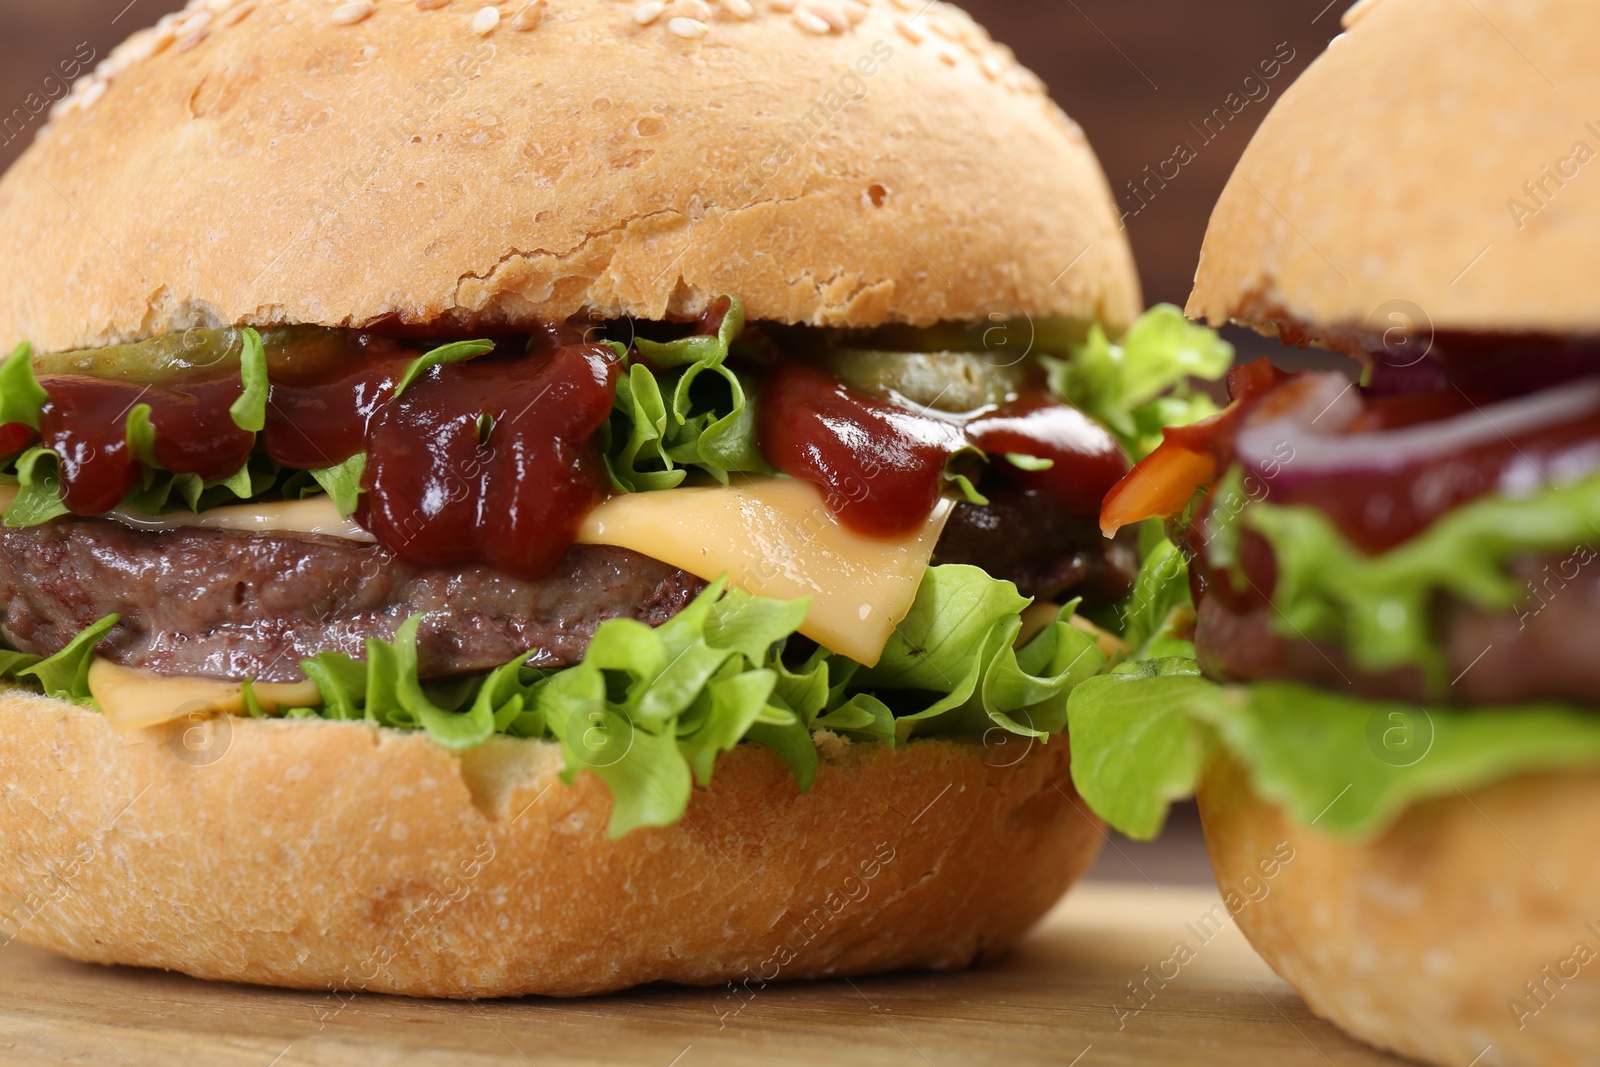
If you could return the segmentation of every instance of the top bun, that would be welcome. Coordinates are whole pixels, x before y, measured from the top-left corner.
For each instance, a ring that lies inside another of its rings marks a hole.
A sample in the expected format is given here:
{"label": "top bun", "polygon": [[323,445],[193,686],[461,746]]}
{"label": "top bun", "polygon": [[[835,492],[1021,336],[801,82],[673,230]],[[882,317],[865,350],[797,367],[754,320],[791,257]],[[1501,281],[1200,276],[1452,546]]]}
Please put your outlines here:
{"label": "top bun", "polygon": [[1345,16],[1347,29],[1283,96],[1251,142],[1212,215],[1188,312],[1216,324],[1231,320],[1297,339],[1339,343],[1412,320],[1442,330],[1600,335],[1600,52],[1600,6],[1592,0],[1367,0]]}
{"label": "top bun", "polygon": [[741,297],[751,318],[844,327],[1054,315],[1124,326],[1140,305],[1136,279],[1106,181],[1080,129],[1045,97],[1042,85],[955,6],[908,0],[739,0],[620,3],[615,0],[536,0],[486,8],[477,0],[205,0],[128,40],[59,110],[53,123],[0,183],[0,341],[29,338],[46,351],[128,340],[193,325],[456,323],[465,329],[574,315],[692,317],[723,292]]}

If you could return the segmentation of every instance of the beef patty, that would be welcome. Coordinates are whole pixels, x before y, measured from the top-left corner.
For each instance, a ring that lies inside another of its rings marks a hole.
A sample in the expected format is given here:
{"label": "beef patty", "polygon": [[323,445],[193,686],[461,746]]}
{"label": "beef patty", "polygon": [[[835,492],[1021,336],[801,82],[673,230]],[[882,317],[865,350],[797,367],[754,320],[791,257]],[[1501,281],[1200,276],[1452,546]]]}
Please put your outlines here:
{"label": "beef patty", "polygon": [[1196,641],[1200,665],[1207,676],[1224,681],[1289,680],[1369,698],[1457,704],[1505,704],[1553,700],[1593,705],[1600,691],[1600,660],[1592,648],[1594,620],[1600,617],[1600,572],[1591,549],[1582,549],[1575,553],[1529,557],[1510,566],[1510,572],[1529,586],[1526,604],[1508,611],[1485,611],[1453,598],[1441,597],[1435,606],[1433,623],[1445,665],[1447,692],[1433,693],[1420,670],[1409,668],[1374,675],[1361,670],[1339,643],[1285,637],[1277,628],[1274,608],[1264,607],[1235,614],[1214,597],[1202,597],[1198,610]]}
{"label": "beef patty", "polygon": [[367,637],[390,639],[407,616],[422,613],[417,650],[422,677],[440,677],[491,669],[531,650],[530,666],[557,667],[577,663],[600,622],[621,616],[659,625],[682,609],[706,584],[676,568],[624,549],[583,545],[572,546],[554,571],[535,581],[520,580],[483,565],[435,568],[406,564],[380,545],[316,536],[247,534],[191,528],[157,532],[135,530],[112,521],[87,519],[0,531],[0,599],[5,605],[0,641],[20,651],[51,655],[92,622],[115,612],[123,617],[98,650],[116,662],[166,673],[287,682],[300,681],[299,662],[321,651],[341,651],[362,659]]}
{"label": "beef patty", "polygon": [[[688,573],[627,549],[574,544],[553,571],[536,580],[519,580],[487,566],[425,567],[407,564],[380,545],[311,535],[251,534],[193,528],[148,532],[103,519],[64,519],[25,529],[0,529],[0,643],[20,651],[52,655],[88,625],[114,612],[122,617],[97,652],[121,664],[173,674],[288,682],[300,680],[299,662],[322,651],[340,651],[362,659],[367,638],[391,639],[408,616],[422,614],[418,645],[420,676],[438,678],[492,669],[528,652],[530,666],[554,668],[578,663],[600,622],[625,617],[657,625],[677,614],[706,584]],[[1109,601],[1129,590],[1137,563],[1131,544],[1105,542],[1091,521],[1064,519],[1054,504],[1023,491],[1002,490],[987,508],[960,504],[936,550],[935,563],[970,563],[1018,584],[1025,595],[1051,597],[1082,594],[1095,604]]]}

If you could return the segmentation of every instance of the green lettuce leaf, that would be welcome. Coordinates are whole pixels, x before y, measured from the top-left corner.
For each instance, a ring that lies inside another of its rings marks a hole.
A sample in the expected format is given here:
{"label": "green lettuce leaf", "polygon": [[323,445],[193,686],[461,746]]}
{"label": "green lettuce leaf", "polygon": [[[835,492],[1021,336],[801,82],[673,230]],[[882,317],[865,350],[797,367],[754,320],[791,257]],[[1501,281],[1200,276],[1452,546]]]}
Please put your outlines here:
{"label": "green lettuce leaf", "polygon": [[787,654],[810,602],[771,600],[713,583],[685,609],[657,629],[630,619],[613,619],[599,626],[581,663],[561,670],[527,669],[519,658],[455,691],[418,681],[415,641],[421,617],[410,618],[392,642],[368,641],[365,664],[339,653],[323,653],[301,664],[324,698],[317,713],[332,719],[364,719],[397,729],[420,729],[454,750],[473,747],[496,732],[560,742],[567,781],[587,769],[605,782],[614,799],[611,833],[671,824],[682,817],[695,784],[708,784],[717,757],[744,740],[770,748],[789,766],[802,791],[810,788],[818,769],[813,732],[826,729],[859,741],[897,744],[924,734],[982,737],[993,729],[1041,739],[1063,730],[1069,691],[1107,663],[1092,637],[1072,625],[1072,604],[1021,649],[1014,647],[1027,599],[975,567],[947,566],[928,570],[913,608],[873,670],[819,648],[800,664]]}
{"label": "green lettuce leaf", "polygon": [[602,434],[602,446],[613,486],[620,492],[638,492],[674,488],[693,470],[703,472],[725,485],[731,472],[775,473],[759,452],[756,430],[756,409],[751,382],[726,364],[744,328],[744,311],[739,301],[729,298],[729,306],[716,336],[695,335],[664,344],[638,338],[632,351],[642,358],[634,359],[619,345],[625,372],[619,377],[613,416]]}
{"label": "green lettuce leaf", "polygon": [[19,528],[37,525],[69,513],[62,499],[62,488],[58,472],[59,458],[55,452],[40,446],[33,446],[15,460],[14,469],[19,487],[18,494],[5,512],[2,523],[9,528]]}
{"label": "green lettuce leaf", "polygon": [[11,652],[0,653],[0,678],[35,687],[48,696],[81,704],[92,704],[92,699],[87,684],[87,677],[94,648],[120,619],[116,614],[104,618],[82,631],[59,652],[46,658]]}
{"label": "green lettuce leaf", "polygon": [[398,400],[407,389],[419,378],[434,367],[442,364],[462,362],[490,352],[495,348],[493,342],[486,340],[471,340],[451,343],[433,349],[416,358],[407,368],[396,385],[391,400]]}
{"label": "green lettuce leaf", "polygon": [[1134,661],[1194,657],[1194,647],[1189,637],[1194,617],[1185,559],[1173,544],[1161,538],[1145,555],[1131,595],[1119,607],[1122,637],[1132,650],[1129,658]]}
{"label": "green lettuce leaf", "polygon": [[266,410],[269,392],[268,366],[262,339],[257,331],[247,328],[242,331],[242,344],[240,360],[243,393],[230,407],[230,415],[236,427],[257,434],[264,429]]}
{"label": "green lettuce leaf", "polygon": [[0,366],[0,425],[19,424],[38,430],[40,409],[48,400],[47,394],[35,379],[32,368],[32,345],[24,342],[16,346]]}
{"label": "green lettuce leaf", "polygon": [[1098,325],[1091,328],[1087,341],[1073,348],[1069,359],[1044,358],[1053,389],[1067,401],[1106,424],[1135,459],[1145,456],[1159,444],[1163,427],[1190,423],[1219,410],[1207,395],[1192,391],[1189,379],[1219,380],[1232,364],[1234,348],[1209,328],[1188,322],[1178,308],[1162,303],[1145,312],[1114,345]]}
{"label": "green lettuce leaf", "polygon": [[136,404],[129,410],[125,424],[125,438],[128,450],[139,462],[148,468],[155,468],[159,466],[154,453],[156,433],[151,420],[152,408],[149,404]]}
{"label": "green lettuce leaf", "polygon": [[1116,829],[1138,840],[1150,840],[1159,834],[1171,803],[1191,796],[1210,749],[1210,734],[1187,712],[1187,700],[1213,685],[1202,678],[1191,660],[1175,659],[1129,663],[1106,675],[1086,680],[1067,699],[1073,781],[1087,804]]}
{"label": "green lettuce leaf", "polygon": [[[1447,671],[1433,630],[1431,608],[1439,594],[1448,594],[1483,610],[1508,611],[1529,597],[1527,585],[1508,574],[1508,562],[1526,553],[1569,549],[1594,543],[1600,530],[1600,475],[1574,483],[1546,488],[1526,497],[1487,496],[1456,508],[1415,537],[1386,552],[1370,557],[1351,544],[1329,519],[1312,507],[1256,503],[1245,508],[1236,521],[1261,534],[1273,548],[1279,578],[1272,597],[1277,609],[1275,624],[1284,634],[1342,641],[1359,667],[1374,674],[1406,665],[1420,667],[1440,691],[1448,686]],[[1577,548],[1593,557],[1595,549]]]}
{"label": "green lettuce leaf", "polygon": [[1289,683],[1220,686],[1199,677],[1191,661],[1166,661],[1127,667],[1079,686],[1069,699],[1073,778],[1085,801],[1112,825],[1138,840],[1158,834],[1169,804],[1192,793],[1211,750],[1219,745],[1246,769],[1255,793],[1283,807],[1292,820],[1334,835],[1361,838],[1382,833],[1404,810],[1419,801],[1469,791],[1520,773],[1600,766],[1600,715],[1593,710],[1552,703],[1478,707],[1425,707],[1406,702],[1372,701]]}
{"label": "green lettuce leaf", "polygon": [[309,472],[317,485],[328,494],[341,516],[347,518],[356,511],[362,491],[362,482],[367,462],[367,454],[361,451],[342,463],[326,468]]}

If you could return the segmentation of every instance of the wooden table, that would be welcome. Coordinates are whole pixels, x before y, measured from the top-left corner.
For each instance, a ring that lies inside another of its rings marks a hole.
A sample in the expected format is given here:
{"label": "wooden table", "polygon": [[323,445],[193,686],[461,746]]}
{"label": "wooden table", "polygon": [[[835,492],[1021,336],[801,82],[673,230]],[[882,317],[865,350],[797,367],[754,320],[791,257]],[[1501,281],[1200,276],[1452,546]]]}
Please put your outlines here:
{"label": "wooden table", "polygon": [[[576,1001],[534,999],[467,1004],[361,995],[352,998],[204,983],[168,973],[75,964],[14,943],[0,951],[0,1062],[7,1064],[95,1063],[195,1067],[381,1067],[388,1064],[689,1067],[716,1064],[955,1067],[1038,1063],[1082,1067],[1142,1064],[1392,1064],[1396,1061],[1356,1044],[1319,1019],[1255,957],[1232,924],[1206,941],[1200,922],[1218,902],[1214,892],[1090,882],[1076,890],[1016,952],[987,968],[955,974],[917,974],[770,987],[742,1004],[725,990],[653,988],[615,997]],[[1136,1014],[1129,983],[1144,983],[1146,1006]],[[1194,957],[1180,967],[1171,962],[1181,940]]]}

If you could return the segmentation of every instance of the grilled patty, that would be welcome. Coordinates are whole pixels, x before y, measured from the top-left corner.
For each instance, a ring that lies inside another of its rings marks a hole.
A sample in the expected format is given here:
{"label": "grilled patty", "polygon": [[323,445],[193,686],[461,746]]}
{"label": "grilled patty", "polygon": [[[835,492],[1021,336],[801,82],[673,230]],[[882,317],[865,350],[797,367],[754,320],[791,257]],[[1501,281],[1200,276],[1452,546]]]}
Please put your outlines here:
{"label": "grilled patty", "polygon": [[[63,519],[32,528],[0,530],[0,644],[44,656],[58,651],[85,627],[112,613],[122,619],[96,651],[118,663],[164,673],[281,682],[300,681],[299,662],[324,650],[363,657],[367,638],[391,639],[408,616],[422,613],[418,645],[420,676],[438,678],[492,669],[530,651],[529,666],[555,668],[577,663],[601,621],[626,617],[657,626],[680,611],[706,584],[686,572],[627,549],[574,544],[553,571],[536,580],[516,579],[485,565],[423,567],[402,562],[381,545],[311,535],[251,534],[192,528],[163,531],[138,530],[107,519]],[[1105,542],[1090,522],[1062,518],[1053,504],[1023,492],[1004,492],[988,507],[960,504],[936,550],[935,563],[969,563],[1017,583],[1024,594],[1049,598],[1083,593],[1092,602],[1105,602],[1128,591],[1136,563],[1131,545]]]}
{"label": "grilled patty", "polygon": [[1577,553],[1528,557],[1509,568],[1529,589],[1525,604],[1511,611],[1486,611],[1445,596],[1435,605],[1433,622],[1450,684],[1446,693],[1431,692],[1421,671],[1409,668],[1380,674],[1363,672],[1336,641],[1314,642],[1283,634],[1271,607],[1234,614],[1214,597],[1203,597],[1199,604],[1196,637],[1201,667],[1209,677],[1227,681],[1289,680],[1370,698],[1465,704],[1502,704],[1555,700],[1593,705],[1600,690],[1600,659],[1593,650],[1593,621],[1600,616],[1600,574],[1593,551],[1584,548]]}
{"label": "grilled patty", "polygon": [[123,617],[98,651],[121,663],[166,673],[289,682],[301,680],[299,662],[321,651],[340,651],[362,658],[367,637],[390,639],[409,615],[423,613],[418,643],[421,676],[442,677],[493,668],[531,650],[530,666],[555,668],[578,662],[599,623],[622,616],[657,625],[674,615],[704,587],[702,580],[629,550],[601,546],[573,545],[554,571],[535,581],[520,580],[483,565],[433,568],[405,564],[380,545],[317,536],[247,534],[196,529],[150,532],[93,519],[57,521],[33,528],[0,531],[0,600],[6,605],[0,638],[10,648],[44,655],[57,651],[86,626],[113,612]]}

